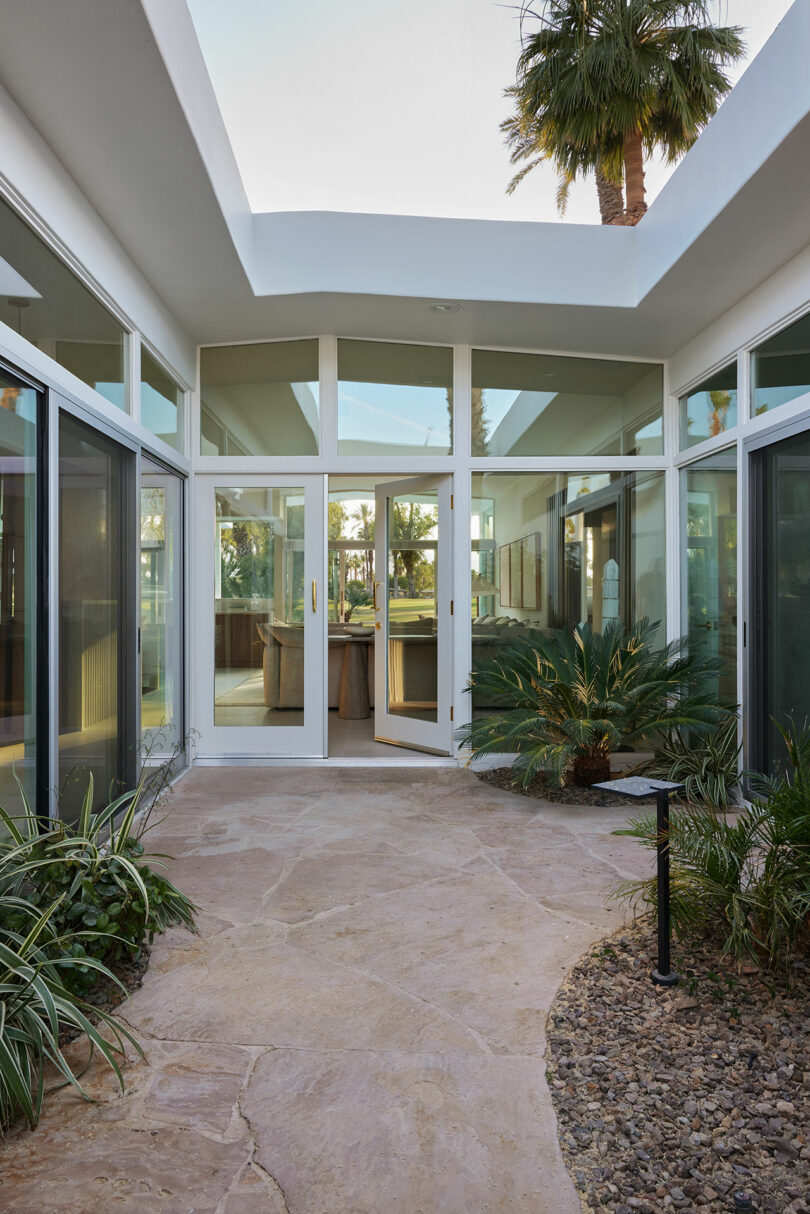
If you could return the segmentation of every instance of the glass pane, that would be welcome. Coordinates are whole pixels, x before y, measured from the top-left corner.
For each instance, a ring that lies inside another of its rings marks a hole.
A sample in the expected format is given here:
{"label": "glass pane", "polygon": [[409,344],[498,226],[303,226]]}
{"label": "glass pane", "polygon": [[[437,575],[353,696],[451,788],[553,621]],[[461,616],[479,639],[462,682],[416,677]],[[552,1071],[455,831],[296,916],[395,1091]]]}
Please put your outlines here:
{"label": "glass pane", "polygon": [[451,349],[379,342],[338,340],[338,454],[344,456],[415,455],[419,457],[445,455],[452,453],[452,408],[453,358]]}
{"label": "glass pane", "polygon": [[754,351],[752,359],[752,413],[758,415],[810,393],[810,314],[774,336]]}
{"label": "glass pane", "polygon": [[764,584],[765,611],[761,629],[764,648],[764,705],[765,763],[772,771],[784,756],[784,744],[777,726],[787,726],[791,720],[800,728],[810,719],[810,648],[807,643],[810,618],[810,435],[804,433],[769,447],[765,454]]}
{"label": "glass pane", "polygon": [[0,319],[120,409],[127,409],[124,329],[64,264],[5,202],[0,201]]}
{"label": "glass pane", "polygon": [[177,450],[183,450],[183,410],[184,394],[182,390],[142,345],[141,350],[141,422],[149,431]]}
{"label": "glass pane", "polygon": [[294,456],[318,455],[319,445],[319,345],[317,339],[296,341],[203,348],[201,354],[201,455],[255,455]]}
{"label": "glass pane", "polygon": [[682,448],[687,448],[729,430],[737,425],[737,364],[734,362],[699,385],[690,393],[680,399],[680,439]]}
{"label": "glass pane", "polygon": [[31,803],[35,804],[36,719],[35,676],[37,621],[36,541],[37,537],[36,466],[38,450],[38,394],[0,370],[0,804],[14,815],[22,810],[14,776],[14,770],[22,782]]}
{"label": "glass pane", "polygon": [[141,646],[141,731],[145,745],[155,754],[169,754],[183,735],[183,640],[182,479],[144,457],[141,466],[140,562]]}
{"label": "glass pane", "polygon": [[231,488],[215,490],[215,660],[214,721],[217,726],[304,726],[305,655],[304,546],[304,488]]}
{"label": "glass pane", "polygon": [[472,350],[472,454],[478,456],[617,455],[651,455],[663,453],[662,419],[663,373],[661,365],[596,359]]}
{"label": "glass pane", "polygon": [[375,534],[375,478],[330,476],[329,482],[328,527],[328,576],[329,632],[342,632],[340,625],[348,623],[373,626],[375,618],[372,602],[374,578]]}
{"label": "glass pane", "polygon": [[123,777],[121,683],[126,638],[122,629],[124,562],[132,539],[125,533],[123,516],[125,456],[118,446],[68,416],[60,414],[59,467],[59,771],[62,815],[69,818],[77,814],[86,789],[89,773],[93,774],[97,807],[120,791],[119,779]]}
{"label": "glass pane", "polygon": [[437,632],[437,588],[438,496],[435,490],[388,498],[387,539],[388,640],[387,709],[389,713],[430,722],[437,722],[438,671]]}
{"label": "glass pane", "polygon": [[685,504],[683,547],[687,557],[684,568],[685,586],[685,632],[689,635],[690,649],[715,659],[721,658],[724,666],[716,684],[717,697],[729,703],[737,702],[737,487],[736,452],[731,450],[698,462],[681,472]]}
{"label": "glass pane", "polygon": [[[664,473],[566,473],[475,474],[472,479],[472,663],[495,656],[501,647],[535,629],[571,627],[584,622],[599,632],[616,619],[629,624],[645,616],[661,623],[657,635],[663,644],[665,633],[665,522]],[[479,699],[473,701],[477,708],[493,707]]]}

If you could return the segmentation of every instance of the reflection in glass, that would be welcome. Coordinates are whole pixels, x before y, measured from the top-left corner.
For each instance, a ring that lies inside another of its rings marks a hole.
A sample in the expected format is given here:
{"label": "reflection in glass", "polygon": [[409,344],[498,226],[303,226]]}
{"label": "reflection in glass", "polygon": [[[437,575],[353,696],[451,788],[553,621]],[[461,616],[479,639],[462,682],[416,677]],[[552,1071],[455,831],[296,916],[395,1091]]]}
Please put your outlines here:
{"label": "reflection in glass", "polygon": [[438,493],[429,490],[388,498],[387,537],[388,568],[387,573],[388,617],[387,711],[392,714],[436,723],[438,694],[437,603]]}
{"label": "reflection in glass", "polygon": [[737,425],[737,365],[735,361],[700,384],[680,400],[680,428],[681,448],[687,448],[729,430]]}
{"label": "reflection in glass", "polygon": [[[472,477],[472,663],[497,655],[503,645],[528,634],[528,630],[589,625],[598,632],[616,620],[629,624],[645,616],[660,623],[658,634],[663,644],[666,631],[664,473],[570,473],[478,473]],[[475,707],[493,707],[475,700]]]}
{"label": "reflection in glass", "polygon": [[125,605],[125,562],[131,543],[124,526],[125,454],[119,446],[67,415],[60,415],[59,438],[59,777],[61,792],[60,812],[69,818],[77,815],[92,772],[97,807],[119,791],[127,760],[123,702],[124,647],[135,639],[125,636],[122,621]]}
{"label": "reflection in glass", "polygon": [[317,339],[202,348],[201,353],[201,455],[256,455],[289,456],[317,455],[319,450],[319,344]]}
{"label": "reflection in glass", "polygon": [[598,359],[472,350],[472,454],[476,456],[613,455],[663,454],[662,408],[663,374],[661,365]]}
{"label": "reflection in glass", "polygon": [[763,464],[764,514],[762,535],[761,622],[758,638],[761,644],[764,673],[762,716],[765,752],[760,757],[766,770],[774,771],[784,759],[784,745],[778,727],[794,722],[799,728],[810,719],[810,648],[807,640],[810,629],[810,434],[802,433],[766,448],[761,457]]}
{"label": "reflection in glass", "polygon": [[451,454],[452,450],[452,411],[453,357],[450,348],[348,340],[338,340],[338,455],[346,456],[416,455],[420,457]]}
{"label": "reflection in glass", "polygon": [[304,532],[304,488],[232,488],[222,487],[215,490],[215,656],[214,723],[219,726],[303,726],[305,685]]}
{"label": "reflection in glass", "polygon": [[752,413],[756,416],[810,393],[810,315],[807,315],[771,338],[754,351],[752,357]]}
{"label": "reflection in glass", "polygon": [[147,747],[152,743],[152,754],[169,754],[183,735],[183,644],[182,479],[144,456],[141,466],[140,563],[141,675],[141,733]]}
{"label": "reflection in glass", "polygon": [[38,449],[38,394],[0,369],[0,804],[12,814],[20,812],[19,795],[13,772],[21,779],[31,804],[35,806],[36,718],[36,694],[35,671],[37,626],[36,538],[37,532],[36,468]]}
{"label": "reflection in glass", "polygon": [[127,409],[124,329],[68,268],[6,203],[0,199],[0,319],[120,409]]}
{"label": "reflection in glass", "polygon": [[717,697],[728,703],[737,702],[737,487],[736,450],[730,450],[705,459],[683,470],[681,474],[685,505],[683,546],[686,556],[684,568],[685,618],[690,649],[713,659],[722,659],[723,667],[716,684]]}
{"label": "reflection in glass", "polygon": [[149,353],[145,348],[141,345],[141,423],[152,433],[177,450],[183,450],[183,408],[184,394],[182,390]]}

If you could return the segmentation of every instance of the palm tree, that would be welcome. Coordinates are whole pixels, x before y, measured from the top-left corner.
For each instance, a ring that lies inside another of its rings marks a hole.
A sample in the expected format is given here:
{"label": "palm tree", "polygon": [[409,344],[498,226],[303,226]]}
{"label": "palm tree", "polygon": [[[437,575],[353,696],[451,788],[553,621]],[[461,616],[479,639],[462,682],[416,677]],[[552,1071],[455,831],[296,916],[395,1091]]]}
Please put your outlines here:
{"label": "palm tree", "polygon": [[408,596],[412,598],[416,597],[415,580],[415,567],[421,555],[420,542],[430,536],[437,524],[437,512],[435,508],[429,507],[422,508],[414,503],[394,502],[392,510],[392,528],[391,543],[394,560],[394,593],[397,598],[397,567],[400,562],[408,582]]}
{"label": "palm tree", "polygon": [[364,541],[364,566],[363,575],[368,591],[372,589],[374,574],[374,551],[373,544],[375,533],[374,507],[366,502],[360,502],[357,509],[351,515],[351,520],[357,524],[357,538]]}
{"label": "palm tree", "polygon": [[[688,150],[732,86],[724,69],[745,51],[739,27],[711,25],[709,0],[544,0],[539,29],[524,41],[515,84],[505,92],[515,100],[516,113],[502,124],[513,163],[528,162],[510,183],[509,192],[541,160],[550,160],[560,175],[558,204],[563,212],[571,182],[588,171],[596,173],[602,222],[635,224],[645,212],[644,157],[658,149],[671,164]],[[617,216],[617,193],[623,182],[626,194],[621,215]],[[537,16],[526,3],[522,16]]]}

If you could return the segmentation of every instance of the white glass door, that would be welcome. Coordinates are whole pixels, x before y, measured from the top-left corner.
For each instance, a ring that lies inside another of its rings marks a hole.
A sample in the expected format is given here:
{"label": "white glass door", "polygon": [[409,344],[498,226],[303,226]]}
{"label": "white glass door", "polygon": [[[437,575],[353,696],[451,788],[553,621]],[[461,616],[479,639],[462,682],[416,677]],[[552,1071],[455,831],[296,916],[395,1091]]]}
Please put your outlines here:
{"label": "white glass door", "polygon": [[324,479],[316,476],[236,476],[226,474],[197,478],[197,644],[191,662],[196,682],[197,720],[201,723],[198,756],[319,757],[324,756]]}
{"label": "white glass door", "polygon": [[375,581],[374,590],[375,626],[375,739],[381,741],[442,754],[451,753],[451,582],[450,537],[451,477],[413,477],[378,485],[376,492]]}

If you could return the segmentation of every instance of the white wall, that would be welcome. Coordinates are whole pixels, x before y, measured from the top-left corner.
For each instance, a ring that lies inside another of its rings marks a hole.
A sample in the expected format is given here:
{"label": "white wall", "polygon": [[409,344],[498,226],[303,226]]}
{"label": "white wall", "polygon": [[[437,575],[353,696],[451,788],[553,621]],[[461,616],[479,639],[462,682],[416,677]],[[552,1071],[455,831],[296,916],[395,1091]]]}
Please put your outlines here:
{"label": "white wall", "polygon": [[674,395],[680,395],[710,370],[732,360],[741,347],[756,344],[764,336],[780,328],[810,307],[810,245],[790,261],[672,357],[669,364],[669,384]]}
{"label": "white wall", "polygon": [[155,293],[46,144],[6,91],[0,86],[0,146],[3,150],[0,177],[0,191],[13,202],[22,204],[25,218],[40,217],[49,233],[55,236],[68,264],[85,271],[84,277],[115,305],[121,316],[130,326],[140,330],[187,384],[193,385],[195,380],[196,354],[193,342]]}

